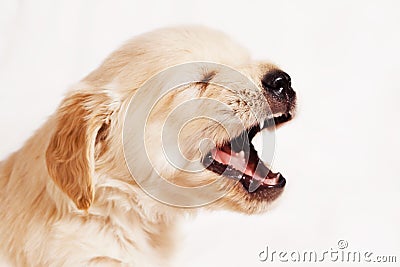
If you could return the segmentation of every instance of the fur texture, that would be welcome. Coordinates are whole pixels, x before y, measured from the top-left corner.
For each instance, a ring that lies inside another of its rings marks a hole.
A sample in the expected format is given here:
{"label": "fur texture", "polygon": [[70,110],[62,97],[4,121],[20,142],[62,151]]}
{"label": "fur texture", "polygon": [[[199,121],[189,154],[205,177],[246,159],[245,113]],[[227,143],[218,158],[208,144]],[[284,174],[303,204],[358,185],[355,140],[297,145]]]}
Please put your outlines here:
{"label": "fur texture", "polygon": [[[224,121],[232,121],[236,115],[249,127],[259,118],[268,118],[266,99],[261,89],[260,79],[265,73],[278,67],[266,62],[253,62],[244,49],[219,32],[200,27],[180,27],[154,31],[132,39],[108,57],[101,66],[71,88],[55,113],[26,143],[22,148],[0,164],[0,245],[3,252],[17,266],[165,266],[179,237],[175,231],[180,218],[195,213],[197,209],[186,209],[160,203],[149,196],[137,185],[137,180],[157,187],[157,183],[142,166],[143,151],[135,151],[137,128],[123,124],[130,100],[146,80],[168,67],[183,63],[196,61],[221,63],[238,70],[258,86],[255,90],[221,76],[218,69],[205,69],[200,66],[191,70],[193,77],[202,82],[193,84],[162,99],[150,115],[146,140],[148,153],[156,168],[169,180],[179,185],[190,186],[214,182],[214,186],[202,196],[176,195],[184,201],[196,197],[201,198],[230,186],[229,192],[205,208],[212,209],[222,208],[248,213],[262,212],[280,194],[281,189],[262,194],[249,194],[240,183],[219,176],[207,170],[194,174],[180,172],[167,165],[164,158],[160,156],[160,128],[168,113],[185,100],[203,97],[215,99],[229,106],[231,111],[220,110],[216,107],[199,105],[199,109],[210,109]],[[192,145],[197,140],[208,138],[219,144],[230,138],[223,129],[206,121],[198,120],[186,126],[181,134],[183,153],[194,159],[199,158],[199,150]],[[130,157],[142,175],[133,180],[125,161],[125,156]],[[238,88],[235,92],[213,85],[210,81]],[[237,134],[242,130],[237,125],[228,123],[230,133]],[[127,132],[132,139],[122,140],[123,127],[127,127]],[[279,112],[277,105],[271,100],[269,104],[274,112]],[[160,89],[165,86],[171,77],[166,77],[159,85]],[[249,103],[259,113],[254,116],[249,111]],[[125,140],[131,149],[124,151],[123,146]]]}

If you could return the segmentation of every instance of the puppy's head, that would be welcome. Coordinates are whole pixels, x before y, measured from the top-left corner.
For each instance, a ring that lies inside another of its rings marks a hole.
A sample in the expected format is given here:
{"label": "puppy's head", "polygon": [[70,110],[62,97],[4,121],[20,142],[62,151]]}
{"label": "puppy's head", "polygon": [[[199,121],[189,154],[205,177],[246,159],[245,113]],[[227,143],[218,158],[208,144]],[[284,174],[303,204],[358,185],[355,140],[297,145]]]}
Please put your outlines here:
{"label": "puppy's head", "polygon": [[[291,86],[290,76],[272,63],[252,61],[244,49],[219,32],[197,27],[158,30],[134,39],[115,52],[96,70],[83,80],[92,92],[114,91],[113,95],[118,95],[118,108],[108,96],[86,95],[80,100],[76,91],[62,106],[59,111],[57,129],[50,142],[47,155],[49,173],[62,190],[83,210],[90,206],[96,186],[96,161],[101,160],[102,165],[110,165],[108,176],[140,187],[149,194],[162,202],[175,206],[198,206],[206,204],[212,208],[226,208],[247,213],[264,211],[268,204],[279,196],[287,182],[282,175],[271,171],[268,164],[261,161],[251,142],[254,136],[265,128],[269,130],[291,119],[296,105],[296,95]],[[89,105],[81,103],[94,103],[93,98],[97,104]],[[125,161],[114,161],[124,157]]]}

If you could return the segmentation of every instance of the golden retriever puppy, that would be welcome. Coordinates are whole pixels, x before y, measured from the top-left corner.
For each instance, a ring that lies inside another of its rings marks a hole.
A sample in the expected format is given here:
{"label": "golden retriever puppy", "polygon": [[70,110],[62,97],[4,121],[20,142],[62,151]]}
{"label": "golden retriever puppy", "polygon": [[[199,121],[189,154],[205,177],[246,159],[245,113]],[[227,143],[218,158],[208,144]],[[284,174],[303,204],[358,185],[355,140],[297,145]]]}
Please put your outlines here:
{"label": "golden retriever puppy", "polygon": [[282,193],[286,180],[281,174],[272,172],[260,159],[251,142],[252,138],[264,128],[268,131],[292,118],[296,103],[296,95],[291,87],[290,76],[271,63],[252,61],[245,50],[220,32],[201,27],[193,26],[157,30],[132,39],[108,57],[99,67],[70,89],[56,112],[26,143],[22,148],[0,163],[0,243],[2,253],[8,256],[15,266],[166,266],[174,248],[178,242],[176,230],[180,218],[196,212],[199,207],[210,209],[227,209],[249,214],[262,212]]}

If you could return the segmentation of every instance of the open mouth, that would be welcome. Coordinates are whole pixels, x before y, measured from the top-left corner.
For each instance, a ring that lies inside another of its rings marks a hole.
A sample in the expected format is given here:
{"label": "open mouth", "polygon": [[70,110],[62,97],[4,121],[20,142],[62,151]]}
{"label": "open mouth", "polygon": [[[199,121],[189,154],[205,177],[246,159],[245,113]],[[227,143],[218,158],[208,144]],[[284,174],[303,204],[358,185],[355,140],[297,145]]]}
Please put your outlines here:
{"label": "open mouth", "polygon": [[204,158],[202,162],[207,169],[225,177],[240,181],[246,190],[250,193],[261,191],[270,188],[281,188],[285,186],[286,182],[285,178],[279,173],[272,172],[262,161],[259,157],[256,150],[251,142],[255,135],[263,129],[270,127],[274,124],[277,125],[288,121],[292,119],[291,112],[284,114],[274,114],[274,117],[263,122],[255,125],[244,131],[238,136],[232,139],[227,143],[211,150]]}

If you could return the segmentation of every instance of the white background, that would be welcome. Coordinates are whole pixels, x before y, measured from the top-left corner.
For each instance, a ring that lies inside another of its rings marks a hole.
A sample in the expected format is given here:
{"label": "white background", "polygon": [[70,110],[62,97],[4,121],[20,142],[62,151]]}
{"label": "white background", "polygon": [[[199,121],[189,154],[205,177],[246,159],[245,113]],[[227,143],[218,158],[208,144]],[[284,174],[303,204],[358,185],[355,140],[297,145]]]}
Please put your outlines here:
{"label": "white background", "polygon": [[[202,24],[223,30],[249,49],[255,58],[272,60],[290,74],[299,99],[299,116],[290,124],[278,130],[274,169],[282,172],[288,181],[285,193],[273,210],[261,216],[247,216],[223,212],[201,215],[186,225],[186,236],[178,253],[178,262],[184,266],[271,266],[270,262],[258,262],[258,254],[266,245],[275,250],[315,250],[321,252],[337,247],[336,243],[341,239],[347,240],[351,251],[369,251],[384,255],[396,255],[400,263],[400,174],[399,80],[400,70],[400,2],[395,1],[172,1],[13,1],[1,0],[0,8],[0,159],[19,148],[55,109],[69,85],[78,81],[97,66],[110,52],[130,37],[155,28],[179,24]],[[327,264],[331,266],[348,266],[344,264]],[[295,266],[307,266],[304,262]]]}

